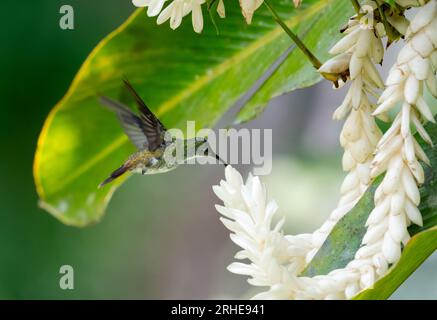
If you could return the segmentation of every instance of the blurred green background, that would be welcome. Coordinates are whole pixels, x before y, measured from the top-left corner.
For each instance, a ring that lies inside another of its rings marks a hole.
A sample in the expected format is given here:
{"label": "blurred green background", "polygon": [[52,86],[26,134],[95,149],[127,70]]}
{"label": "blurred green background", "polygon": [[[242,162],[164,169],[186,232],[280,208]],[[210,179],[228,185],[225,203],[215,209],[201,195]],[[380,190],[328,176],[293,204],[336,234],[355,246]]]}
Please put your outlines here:
{"label": "blurred green background", "polygon": [[[231,242],[214,209],[218,201],[210,188],[223,177],[222,167],[200,166],[186,166],[164,175],[131,177],[116,193],[102,222],[81,230],[63,225],[38,207],[32,175],[32,162],[39,132],[49,111],[66,91],[75,73],[91,49],[107,34],[120,24],[134,9],[129,1],[112,0],[22,1],[5,0],[1,4],[0,17],[2,22],[0,60],[1,135],[0,230],[0,299],[58,299],[199,298],[239,298],[251,296],[250,288],[243,277],[230,274],[226,269],[237,249]],[[332,92],[328,84],[321,84],[309,89],[299,91],[275,100],[263,116],[247,125],[258,128],[273,128],[274,160],[272,175],[264,178],[271,196],[277,200],[282,214],[287,216],[287,233],[308,232],[316,228],[334,207],[342,175],[340,165],[341,152],[337,140],[339,124],[330,120],[332,112],[345,92]],[[437,298],[437,259],[435,254],[403,286],[393,297],[398,298]],[[75,31],[59,29],[59,8],[64,4],[71,4],[75,11]],[[75,290],[59,289],[59,267],[65,264],[73,265],[75,273]]]}

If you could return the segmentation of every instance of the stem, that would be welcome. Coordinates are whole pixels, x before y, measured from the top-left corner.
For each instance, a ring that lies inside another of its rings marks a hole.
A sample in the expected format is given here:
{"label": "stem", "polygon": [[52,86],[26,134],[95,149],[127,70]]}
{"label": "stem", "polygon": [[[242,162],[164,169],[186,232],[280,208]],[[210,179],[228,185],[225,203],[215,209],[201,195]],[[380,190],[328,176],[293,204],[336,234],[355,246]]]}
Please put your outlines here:
{"label": "stem", "polygon": [[351,2],[357,14],[359,14],[361,9],[360,5],[358,1],[359,0],[351,0]]}
{"label": "stem", "polygon": [[267,0],[264,0],[264,3],[269,10],[272,15],[274,20],[278,23],[287,34],[299,48],[310,61],[314,67],[314,68],[319,69],[322,64],[321,63],[312,53],[299,38],[299,37],[292,32],[279,16],[272,6],[271,5]]}

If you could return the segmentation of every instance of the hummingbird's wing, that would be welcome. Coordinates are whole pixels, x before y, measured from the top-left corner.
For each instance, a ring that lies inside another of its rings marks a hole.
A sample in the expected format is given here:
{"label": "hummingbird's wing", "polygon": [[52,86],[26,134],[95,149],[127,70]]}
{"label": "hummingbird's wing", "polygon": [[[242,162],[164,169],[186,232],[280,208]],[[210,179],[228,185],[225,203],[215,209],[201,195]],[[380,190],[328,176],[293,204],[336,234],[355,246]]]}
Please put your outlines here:
{"label": "hummingbird's wing", "polygon": [[134,98],[138,106],[140,113],[139,118],[141,121],[141,128],[147,138],[148,144],[148,149],[151,151],[155,151],[163,142],[166,129],[162,123],[159,120],[147,106],[129,82],[129,81],[125,79],[124,82],[127,88]]}
{"label": "hummingbird's wing", "polygon": [[156,116],[152,113],[127,80],[123,80],[129,91],[133,96],[138,106],[140,112],[139,116],[134,113],[126,106],[105,96],[100,96],[100,102],[111,110],[115,112],[117,115],[125,132],[138,149],[144,149],[146,148],[151,151],[155,151],[160,146],[164,140],[164,136],[166,129]]}
{"label": "hummingbird's wing", "polygon": [[148,140],[142,129],[141,119],[136,115],[126,106],[105,96],[100,96],[100,100],[101,104],[105,106],[112,111],[116,113],[124,131],[135,146],[139,149],[143,149],[148,148]]}

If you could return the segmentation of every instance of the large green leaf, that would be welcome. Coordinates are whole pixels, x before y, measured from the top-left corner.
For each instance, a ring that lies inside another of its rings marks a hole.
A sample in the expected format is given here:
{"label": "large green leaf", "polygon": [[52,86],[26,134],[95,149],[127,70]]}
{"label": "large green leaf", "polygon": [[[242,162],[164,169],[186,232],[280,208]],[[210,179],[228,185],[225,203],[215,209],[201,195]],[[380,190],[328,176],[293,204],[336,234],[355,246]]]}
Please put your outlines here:
{"label": "large green leaf", "polygon": [[[186,120],[195,120],[198,127],[210,127],[239,99],[291,44],[290,40],[271,18],[263,6],[257,11],[251,25],[245,25],[237,1],[231,1],[225,5],[227,18],[219,21],[219,36],[207,20],[203,34],[197,35],[192,31],[191,22],[188,16],[180,28],[173,32],[166,26],[157,26],[154,18],[147,18],[144,10],[138,10],[121,26],[101,42],[85,61],[66,94],[48,116],[38,142],[34,165],[35,182],[40,199],[40,205],[66,224],[81,226],[99,220],[112,194],[123,179],[101,189],[96,186],[113,170],[119,166],[134,149],[122,132],[115,116],[102,108],[97,101],[98,92],[120,99],[121,78],[127,77],[167,127],[185,128]],[[297,11],[289,0],[273,0],[273,5],[291,28],[299,34],[306,34],[303,39],[323,59],[328,49],[339,36],[337,31],[352,10],[350,4],[342,0],[317,1],[306,0]],[[286,62],[273,74],[272,79],[262,86],[251,104],[246,107],[239,116],[239,121],[250,118],[273,97],[285,91],[312,84],[320,78],[298,50],[293,50]]]}
{"label": "large green leaf", "polygon": [[[437,175],[432,168],[437,168],[437,149],[426,144],[418,137],[423,148],[431,161],[431,167],[425,166],[426,181],[420,189],[421,195],[420,211],[423,217],[423,227],[413,225],[408,229],[412,237],[403,250],[401,258],[390,270],[385,276],[376,282],[373,288],[364,291],[357,295],[354,299],[385,299],[389,297],[427,257],[437,249]],[[373,199],[374,193],[383,177],[378,177],[353,209],[338,222],[315,256],[302,273],[305,276],[311,276],[327,274],[333,270],[345,267],[354,257],[356,252],[359,248],[363,237],[366,231],[365,223],[374,205]],[[427,130],[432,138],[435,146],[437,142],[437,125],[432,124],[427,126]]]}

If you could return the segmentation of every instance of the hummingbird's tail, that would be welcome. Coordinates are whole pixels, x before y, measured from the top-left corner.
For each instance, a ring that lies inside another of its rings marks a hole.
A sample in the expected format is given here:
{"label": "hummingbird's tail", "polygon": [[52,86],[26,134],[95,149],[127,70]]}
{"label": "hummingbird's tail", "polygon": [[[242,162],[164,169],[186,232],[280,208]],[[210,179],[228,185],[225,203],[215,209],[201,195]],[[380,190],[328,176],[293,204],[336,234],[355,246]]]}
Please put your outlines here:
{"label": "hummingbird's tail", "polygon": [[124,174],[128,169],[128,168],[129,167],[124,164],[113,172],[112,172],[110,176],[101,183],[99,184],[98,188],[104,187],[103,186]]}

